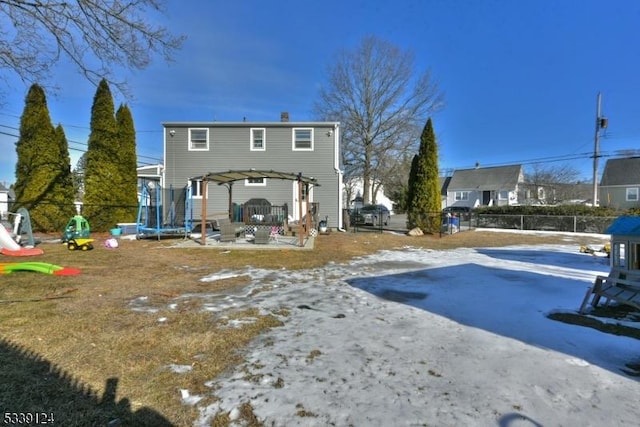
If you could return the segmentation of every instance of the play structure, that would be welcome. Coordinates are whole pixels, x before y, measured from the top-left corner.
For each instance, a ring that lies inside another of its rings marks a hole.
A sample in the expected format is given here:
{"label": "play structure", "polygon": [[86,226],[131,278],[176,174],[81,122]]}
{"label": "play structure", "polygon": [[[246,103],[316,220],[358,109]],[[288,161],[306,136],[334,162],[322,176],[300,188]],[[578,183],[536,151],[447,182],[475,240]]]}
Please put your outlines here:
{"label": "play structure", "polygon": [[163,189],[157,181],[145,181],[142,186],[137,219],[137,238],[155,237],[159,239],[163,236],[181,236],[188,237],[191,232],[193,223],[192,212],[192,200],[190,187],[175,189],[171,187]]}
{"label": "play structure", "polygon": [[13,226],[12,230],[7,230],[4,226],[0,225],[0,253],[9,256],[31,256],[44,254],[42,250],[35,247],[35,240],[33,236],[30,218],[28,211],[23,208],[19,208],[16,213],[10,213],[9,215],[14,217]]}
{"label": "play structure", "polygon": [[597,276],[592,287],[588,288],[580,308],[580,313],[584,313],[590,298],[592,307],[597,307],[601,299],[605,300],[605,307],[612,301],[616,303],[640,309],[640,216],[620,216],[604,232],[611,235],[610,254],[610,260],[611,270],[608,276]]}
{"label": "play structure", "polygon": [[0,274],[7,274],[20,271],[27,271],[60,276],[75,275],[80,274],[80,270],[74,268],[66,267],[48,263],[40,262],[21,262],[17,263],[0,263]]}

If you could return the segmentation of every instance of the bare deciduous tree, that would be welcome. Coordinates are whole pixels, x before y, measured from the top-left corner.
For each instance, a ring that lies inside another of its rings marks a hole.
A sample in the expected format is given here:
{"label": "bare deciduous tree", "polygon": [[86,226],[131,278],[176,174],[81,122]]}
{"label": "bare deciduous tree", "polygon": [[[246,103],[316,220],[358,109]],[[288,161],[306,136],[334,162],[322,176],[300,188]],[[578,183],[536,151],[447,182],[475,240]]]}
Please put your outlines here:
{"label": "bare deciduous tree", "polygon": [[552,184],[567,184],[576,182],[580,175],[580,171],[568,164],[554,165],[545,165],[537,163],[531,166],[529,170],[525,174],[525,180],[530,183],[539,185]]}
{"label": "bare deciduous tree", "polygon": [[46,81],[50,76],[51,68],[65,56],[85,77],[96,85],[104,78],[125,94],[127,85],[122,81],[111,81],[114,68],[142,69],[148,66],[154,54],[160,54],[166,60],[170,60],[174,52],[181,47],[184,37],[171,35],[165,28],[150,24],[149,12],[162,13],[162,0],[70,0],[66,1],[26,0],[0,0],[0,69],[17,74],[23,81],[28,83]]}
{"label": "bare deciduous tree", "polygon": [[373,182],[382,181],[386,172],[393,169],[390,165],[397,159],[402,159],[418,145],[421,127],[430,114],[443,106],[443,97],[428,71],[416,75],[414,54],[376,37],[366,37],[354,51],[343,50],[329,67],[327,85],[321,88],[318,101],[314,105],[315,115],[324,120],[336,120],[342,123],[342,157],[346,177],[361,176],[363,180],[364,202],[369,203],[367,190]]}
{"label": "bare deciduous tree", "polygon": [[525,173],[525,181],[528,186],[533,199],[538,200],[544,199],[547,203],[554,203],[568,199],[579,198],[580,190],[574,185],[579,181],[580,171],[574,167],[568,164],[554,165],[546,165],[537,163],[532,165]]}

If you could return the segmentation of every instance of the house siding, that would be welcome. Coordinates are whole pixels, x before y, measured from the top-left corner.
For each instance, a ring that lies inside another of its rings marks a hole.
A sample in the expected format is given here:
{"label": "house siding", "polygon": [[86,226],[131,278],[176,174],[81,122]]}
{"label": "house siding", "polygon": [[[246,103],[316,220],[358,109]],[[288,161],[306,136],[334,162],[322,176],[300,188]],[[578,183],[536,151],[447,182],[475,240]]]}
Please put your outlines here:
{"label": "house siding", "polygon": [[622,210],[640,207],[639,201],[626,201],[627,192],[627,188],[640,188],[640,184],[636,185],[630,185],[616,186],[603,186],[599,188],[599,204],[604,207],[609,207]]}
{"label": "house siding", "polygon": [[[342,227],[338,222],[340,209],[341,174],[334,168],[338,148],[338,124],[333,122],[323,123],[290,122],[267,123],[244,122],[240,123],[165,123],[165,186],[180,188],[186,186],[190,178],[213,172],[232,170],[271,170],[296,174],[301,172],[304,176],[316,178],[319,186],[312,189],[313,202],[319,202],[321,218],[330,217],[330,227]],[[267,178],[267,186],[245,186],[245,181],[236,181],[232,186],[232,203],[241,204],[252,198],[265,198],[275,205],[289,204],[291,216],[295,209],[294,182]],[[207,217],[220,216],[228,211],[228,187],[210,182],[207,197]],[[313,151],[293,151],[292,146],[293,128],[313,128]],[[209,149],[205,151],[189,151],[189,128],[207,128],[209,133]],[[250,149],[251,128],[265,128],[265,151],[254,151]],[[201,218],[202,204],[198,197],[193,204],[193,214],[196,219]]]}
{"label": "house siding", "polygon": [[601,206],[610,207],[617,209],[627,209],[640,207],[639,200],[627,201],[627,188],[640,188],[640,157],[629,157],[631,158],[607,159],[598,191],[599,203]]}

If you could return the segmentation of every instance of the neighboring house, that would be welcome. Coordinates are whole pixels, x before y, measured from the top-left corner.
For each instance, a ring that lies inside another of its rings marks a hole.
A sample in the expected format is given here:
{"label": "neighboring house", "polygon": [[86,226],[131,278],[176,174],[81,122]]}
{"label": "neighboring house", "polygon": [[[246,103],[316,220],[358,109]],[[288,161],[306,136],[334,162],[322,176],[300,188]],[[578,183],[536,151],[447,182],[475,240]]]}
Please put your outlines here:
{"label": "neighboring house", "polygon": [[592,184],[586,184],[578,182],[574,184],[562,183],[551,184],[547,183],[545,184],[523,183],[520,187],[520,192],[518,197],[520,204],[529,205],[537,205],[544,204],[548,205],[571,204],[583,204],[590,203],[593,195],[593,188]]}
{"label": "neighboring house", "polygon": [[446,192],[446,206],[464,206],[468,207],[513,205],[518,203],[518,192],[524,180],[522,165],[510,165],[510,166],[478,168],[471,169],[455,170],[448,184]]}
{"label": "neighboring house", "polygon": [[163,180],[163,176],[164,166],[160,164],[156,164],[154,165],[148,165],[137,167],[137,175],[139,186],[142,182],[149,181],[155,181],[159,182],[160,186],[164,186]]}
{"label": "neighboring house", "polygon": [[599,202],[600,206],[622,209],[636,208],[640,207],[640,157],[632,157],[630,158],[608,159],[605,166],[600,183],[599,190]]}
{"label": "neighboring house", "polygon": [[440,176],[439,179],[439,186],[441,190],[440,197],[441,195],[441,209],[443,209],[448,206],[447,205],[447,191],[451,180],[451,176]]}
{"label": "neighboring house", "polygon": [[[287,174],[299,174],[317,180],[317,186],[311,186],[308,194],[302,194],[303,217],[310,202],[319,203],[318,217],[322,219],[327,216],[329,228],[342,228],[342,172],[339,168],[339,122],[288,122],[288,113],[282,113],[280,122],[164,122],[164,168],[162,175],[164,187],[182,188],[188,185],[192,190],[194,219],[199,220],[202,216],[202,182],[193,178],[216,172],[247,170],[283,172]],[[234,182],[232,186],[232,202],[240,205],[251,199],[259,198],[266,199],[274,206],[288,205],[290,218],[296,220],[300,219],[299,189],[296,181],[271,178],[255,178]],[[211,181],[207,186],[206,203],[207,217],[218,216],[229,211],[229,189],[227,185],[218,185]]]}
{"label": "neighboring house", "polygon": [[0,219],[6,219],[9,211],[9,192],[10,190],[1,183],[0,184]]}
{"label": "neighboring house", "polygon": [[[137,166],[137,199],[139,203],[143,195],[143,191],[142,187],[146,185],[153,186],[158,185],[162,188],[164,185],[163,177],[164,173],[164,166],[161,164],[156,164],[154,165]],[[144,204],[150,203],[148,197]],[[179,188],[184,188],[184,185],[180,185]]]}
{"label": "neighboring house", "polygon": [[[359,208],[363,206],[364,185],[362,178],[352,178],[344,182],[343,203],[347,208]],[[388,208],[391,213],[393,210],[393,201],[388,198],[384,193],[384,186],[382,185],[377,186],[376,194],[373,194],[374,183],[370,182],[368,194],[368,199],[371,204],[381,204]]]}

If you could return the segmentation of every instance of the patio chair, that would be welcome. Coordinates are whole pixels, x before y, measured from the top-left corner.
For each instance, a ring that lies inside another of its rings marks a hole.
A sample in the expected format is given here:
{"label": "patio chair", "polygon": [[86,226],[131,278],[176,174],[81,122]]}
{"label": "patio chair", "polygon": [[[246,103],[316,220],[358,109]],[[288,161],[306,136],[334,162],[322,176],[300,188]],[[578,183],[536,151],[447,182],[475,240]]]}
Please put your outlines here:
{"label": "patio chair", "polygon": [[270,229],[263,227],[257,227],[256,231],[255,232],[255,236],[254,243],[257,244],[268,244],[270,239]]}
{"label": "patio chair", "polygon": [[230,223],[221,223],[220,226],[220,242],[235,242],[237,234],[236,233],[236,228],[234,224]]}

